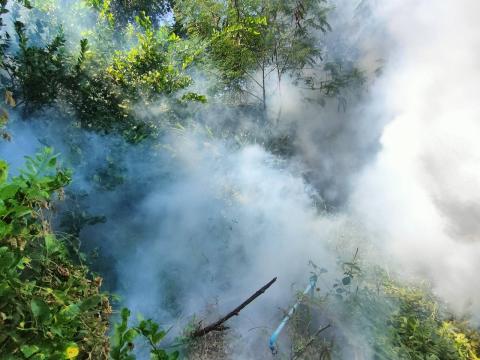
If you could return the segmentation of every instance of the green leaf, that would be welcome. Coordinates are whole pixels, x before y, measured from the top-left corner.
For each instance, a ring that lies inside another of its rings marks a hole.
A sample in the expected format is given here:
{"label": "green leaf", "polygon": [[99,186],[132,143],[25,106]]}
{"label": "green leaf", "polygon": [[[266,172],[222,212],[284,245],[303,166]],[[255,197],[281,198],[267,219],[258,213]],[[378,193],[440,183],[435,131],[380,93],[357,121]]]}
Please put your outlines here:
{"label": "green leaf", "polygon": [[168,359],[171,360],[175,360],[179,359],[180,354],[179,351],[175,351],[170,354],[169,353]]}
{"label": "green leaf", "polygon": [[50,326],[49,330],[50,330],[51,333],[56,335],[60,337],[64,336],[63,335],[63,331],[61,326]]}
{"label": "green leaf", "polygon": [[[18,184],[10,184],[6,186],[5,186],[0,189],[0,199],[3,200],[9,199],[14,197],[20,187]],[[1,184],[1,180],[0,178],[0,182]],[[1,178],[1,173],[0,175]]]}
{"label": "green leaf", "polygon": [[12,253],[8,247],[1,247],[0,250],[0,269],[5,270],[7,270],[15,266],[16,262],[14,254]]}
{"label": "green leaf", "polygon": [[129,342],[133,342],[133,341],[138,335],[138,333],[136,329],[131,328],[126,331],[123,336],[124,341]]}
{"label": "green leaf", "polygon": [[81,309],[79,305],[77,304],[71,304],[67,306],[60,311],[60,315],[65,318],[65,320],[69,321],[74,319],[75,318],[81,313]]}
{"label": "green leaf", "polygon": [[49,158],[48,165],[50,167],[54,167],[56,165],[57,161],[57,156],[52,157],[50,160]]}
{"label": "green leaf", "polygon": [[47,234],[45,237],[45,247],[47,252],[47,256],[50,255],[51,255],[59,251],[60,249],[60,244],[53,234]]}
{"label": "green leaf", "polygon": [[41,353],[38,353],[34,355],[31,359],[32,360],[43,360],[47,359],[46,355],[45,355]]}
{"label": "green leaf", "polygon": [[4,183],[7,180],[8,176],[8,165],[5,161],[1,160],[0,161],[0,184]]}
{"label": "green leaf", "polygon": [[9,284],[5,283],[0,283],[0,297],[5,297],[10,294],[14,291]]}
{"label": "green leaf", "polygon": [[206,103],[207,101],[207,99],[205,95],[201,95],[196,93],[190,92],[188,92],[182,96],[181,100],[186,101],[194,101],[202,103]]}
{"label": "green leaf", "polygon": [[351,282],[352,278],[349,276],[345,277],[342,280],[343,285],[349,285]]}
{"label": "green leaf", "polygon": [[155,344],[159,343],[164,337],[165,337],[166,333],[165,331],[159,331],[159,332],[152,335],[152,342]]}
{"label": "green leaf", "polygon": [[91,309],[96,307],[101,301],[102,300],[102,296],[100,295],[94,295],[90,297],[82,301],[82,302],[80,305],[81,312],[82,311],[87,311]]}
{"label": "green leaf", "polygon": [[123,322],[127,322],[129,317],[130,317],[130,313],[131,314],[129,309],[127,308],[122,308],[121,313],[121,318]]}
{"label": "green leaf", "polygon": [[39,321],[45,321],[49,319],[50,317],[50,310],[47,304],[42,300],[37,298],[38,299],[33,299],[30,304],[32,313],[35,318]]}
{"label": "green leaf", "polygon": [[18,269],[23,270],[25,269],[25,266],[31,262],[31,258],[27,257],[22,257],[18,263],[17,266]]}
{"label": "green leaf", "polygon": [[38,346],[34,345],[22,345],[20,348],[21,351],[26,358],[29,358],[40,350],[40,349]]}
{"label": "green leaf", "polygon": [[30,0],[21,0],[20,3],[21,3],[28,9],[32,9],[32,6]]}
{"label": "green leaf", "polygon": [[151,349],[150,359],[153,360],[169,360],[170,358],[166,351],[162,349],[153,349],[152,351]]}
{"label": "green leaf", "polygon": [[22,217],[31,214],[32,210],[29,208],[25,206],[16,206],[12,211],[15,215],[17,217]]}

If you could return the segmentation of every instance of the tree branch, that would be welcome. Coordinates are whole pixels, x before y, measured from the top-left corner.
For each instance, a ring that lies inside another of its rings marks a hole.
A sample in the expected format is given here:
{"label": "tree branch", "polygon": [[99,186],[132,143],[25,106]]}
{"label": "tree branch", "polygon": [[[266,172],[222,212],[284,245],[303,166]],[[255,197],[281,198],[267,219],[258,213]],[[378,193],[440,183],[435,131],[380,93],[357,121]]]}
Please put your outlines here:
{"label": "tree branch", "polygon": [[262,85],[255,79],[253,75],[252,75],[247,72],[245,74],[252,80],[261,88],[262,88]]}
{"label": "tree branch", "polygon": [[222,331],[228,329],[222,324],[234,316],[238,316],[241,310],[247,306],[266,291],[277,279],[276,277],[269,282],[257,291],[245,301],[225,316],[221,318],[215,322],[203,328],[198,329],[191,334],[191,337],[194,338],[203,336],[212,331]]}
{"label": "tree branch", "polygon": [[240,91],[244,92],[249,95],[253,97],[262,102],[263,102],[262,98],[250,91],[245,89],[240,89]]}

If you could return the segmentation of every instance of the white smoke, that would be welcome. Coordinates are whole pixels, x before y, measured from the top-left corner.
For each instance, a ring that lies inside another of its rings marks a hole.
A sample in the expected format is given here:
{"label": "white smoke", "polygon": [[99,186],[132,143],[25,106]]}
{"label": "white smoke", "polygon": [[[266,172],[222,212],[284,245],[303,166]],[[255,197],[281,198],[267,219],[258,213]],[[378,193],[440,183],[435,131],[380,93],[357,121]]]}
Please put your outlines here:
{"label": "white smoke", "polygon": [[382,18],[393,44],[382,77],[374,90],[374,106],[381,109],[386,121],[391,121],[384,129],[381,139],[382,149],[374,163],[366,169],[355,184],[355,193],[351,200],[352,208],[377,236],[380,243],[401,265],[404,273],[433,279],[435,290],[460,312],[473,312],[478,319],[480,315],[480,294],[478,288],[480,245],[480,104],[478,97],[480,86],[480,25],[477,16],[480,12],[480,2],[475,0],[407,1],[383,1],[376,6],[376,16]]}

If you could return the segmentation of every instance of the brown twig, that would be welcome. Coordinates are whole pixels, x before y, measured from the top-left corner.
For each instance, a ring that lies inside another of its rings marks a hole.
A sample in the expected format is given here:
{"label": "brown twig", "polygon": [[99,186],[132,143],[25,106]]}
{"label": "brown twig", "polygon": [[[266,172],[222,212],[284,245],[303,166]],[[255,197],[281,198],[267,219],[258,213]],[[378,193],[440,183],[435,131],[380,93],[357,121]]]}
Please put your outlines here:
{"label": "brown twig", "polygon": [[245,301],[225,316],[221,318],[215,322],[203,328],[199,328],[191,334],[191,337],[194,338],[203,336],[212,331],[221,331],[229,329],[222,324],[234,316],[238,316],[241,310],[247,306],[266,291],[277,279],[276,277],[269,282],[257,291]]}

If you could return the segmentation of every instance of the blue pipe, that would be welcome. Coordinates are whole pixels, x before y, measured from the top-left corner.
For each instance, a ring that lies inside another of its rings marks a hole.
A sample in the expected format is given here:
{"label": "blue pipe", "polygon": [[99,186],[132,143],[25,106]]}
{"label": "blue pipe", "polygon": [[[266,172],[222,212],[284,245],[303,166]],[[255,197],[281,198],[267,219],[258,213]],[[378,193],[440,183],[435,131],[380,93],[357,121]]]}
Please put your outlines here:
{"label": "blue pipe", "polygon": [[[276,354],[277,350],[276,343],[281,332],[295,312],[302,300],[301,297],[291,308],[287,314],[282,320],[278,327],[276,329],[271,336],[269,340],[269,347],[273,354]],[[318,279],[317,275],[311,275],[309,284],[304,291],[302,295],[306,295],[310,293],[310,296],[313,297],[315,287]]]}

